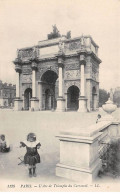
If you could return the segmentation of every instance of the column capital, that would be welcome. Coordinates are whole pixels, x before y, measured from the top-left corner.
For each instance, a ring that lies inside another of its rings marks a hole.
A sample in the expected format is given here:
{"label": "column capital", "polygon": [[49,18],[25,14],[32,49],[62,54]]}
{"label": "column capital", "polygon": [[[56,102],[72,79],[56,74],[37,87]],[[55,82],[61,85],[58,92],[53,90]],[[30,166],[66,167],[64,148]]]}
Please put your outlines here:
{"label": "column capital", "polygon": [[16,58],[13,62],[15,65],[15,71],[19,73],[21,73],[22,72],[21,61],[19,58]]}
{"label": "column capital", "polygon": [[38,66],[36,62],[34,61],[32,61],[32,65],[31,66],[32,70],[37,70],[38,68]]}
{"label": "column capital", "polygon": [[22,68],[21,65],[17,65],[16,63],[15,67],[15,71],[18,73],[21,73],[22,72]]}
{"label": "column capital", "polygon": [[84,54],[81,54],[80,57],[80,65],[83,65],[81,64],[86,65],[86,59]]}
{"label": "column capital", "polygon": [[58,60],[58,66],[63,68],[64,64],[64,59],[61,57],[59,57]]}

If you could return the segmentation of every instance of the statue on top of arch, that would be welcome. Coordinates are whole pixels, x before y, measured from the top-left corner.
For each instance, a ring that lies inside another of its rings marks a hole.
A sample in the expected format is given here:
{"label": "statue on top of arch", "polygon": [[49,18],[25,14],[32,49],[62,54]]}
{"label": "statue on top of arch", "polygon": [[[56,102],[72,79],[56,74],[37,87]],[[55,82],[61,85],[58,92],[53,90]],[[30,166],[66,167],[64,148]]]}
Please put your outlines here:
{"label": "statue on top of arch", "polygon": [[65,34],[67,35],[61,35],[56,25],[56,24],[52,26],[53,30],[53,32],[51,32],[51,33],[46,36],[48,36],[48,40],[51,39],[58,38],[63,36],[67,38],[68,39],[72,38],[71,37],[71,31],[69,31]]}
{"label": "statue on top of arch", "polygon": [[61,33],[60,35],[58,28],[56,26],[56,24],[52,26],[53,28],[53,33],[52,31],[49,35],[48,33],[48,39],[52,39],[56,38],[61,37]]}

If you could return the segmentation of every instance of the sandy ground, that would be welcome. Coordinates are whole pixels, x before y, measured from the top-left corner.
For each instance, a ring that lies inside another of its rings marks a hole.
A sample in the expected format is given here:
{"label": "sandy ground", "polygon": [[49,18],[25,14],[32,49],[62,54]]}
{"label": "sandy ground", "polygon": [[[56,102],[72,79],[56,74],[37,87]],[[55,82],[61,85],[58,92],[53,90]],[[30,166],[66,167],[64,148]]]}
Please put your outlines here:
{"label": "sandy ground", "polygon": [[[6,135],[9,140],[11,147],[11,152],[4,154],[0,152],[0,176],[1,174],[0,180],[4,178],[5,179],[18,181],[20,180],[24,181],[45,182],[49,182],[53,181],[60,182],[69,182],[68,180],[61,178],[55,176],[55,169],[56,165],[59,161],[59,140],[54,136],[58,135],[60,130],[67,130],[73,128],[73,129],[78,127],[80,128],[88,126],[94,124],[96,120],[98,112],[102,115],[106,114],[102,111],[88,113],[68,112],[60,113],[48,111],[37,112],[23,111],[19,111],[19,112],[11,110],[0,110],[0,134],[3,133]],[[25,148],[19,148],[19,142],[25,140],[28,132],[33,132],[37,134],[37,139],[40,140],[41,146],[39,151],[41,158],[41,163],[37,165],[37,178],[28,178],[28,171],[27,167],[23,164],[19,165],[20,161],[17,157],[23,157],[25,153]],[[120,109],[114,112],[115,117],[120,118]]]}

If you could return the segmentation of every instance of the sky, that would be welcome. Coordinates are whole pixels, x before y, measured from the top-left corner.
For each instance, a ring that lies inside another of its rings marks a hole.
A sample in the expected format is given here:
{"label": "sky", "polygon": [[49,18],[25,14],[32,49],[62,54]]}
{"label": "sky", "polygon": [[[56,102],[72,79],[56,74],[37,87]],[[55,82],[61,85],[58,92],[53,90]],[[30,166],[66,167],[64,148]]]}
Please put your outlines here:
{"label": "sky", "polygon": [[72,37],[77,37],[82,35],[91,35],[94,40],[99,46],[99,58],[103,61],[100,65],[100,73],[99,78],[100,84],[100,88],[105,89],[109,92],[110,88],[120,87],[120,0],[60,0],[0,0],[0,80],[10,83],[15,84],[15,73],[13,61],[16,56],[16,52],[17,48],[21,48],[36,45],[38,41],[47,39],[47,34],[52,31],[52,25],[54,25],[55,23],[61,34],[66,34],[67,31],[71,30]]}

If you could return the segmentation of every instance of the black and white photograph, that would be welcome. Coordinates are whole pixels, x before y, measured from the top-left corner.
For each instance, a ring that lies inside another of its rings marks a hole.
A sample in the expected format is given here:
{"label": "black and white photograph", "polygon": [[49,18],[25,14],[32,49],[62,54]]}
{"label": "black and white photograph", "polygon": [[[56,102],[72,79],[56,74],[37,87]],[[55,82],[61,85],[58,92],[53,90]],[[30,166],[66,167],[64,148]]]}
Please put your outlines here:
{"label": "black and white photograph", "polygon": [[120,192],[120,0],[44,0],[0,0],[0,192],[88,192],[92,191],[101,192]]}

